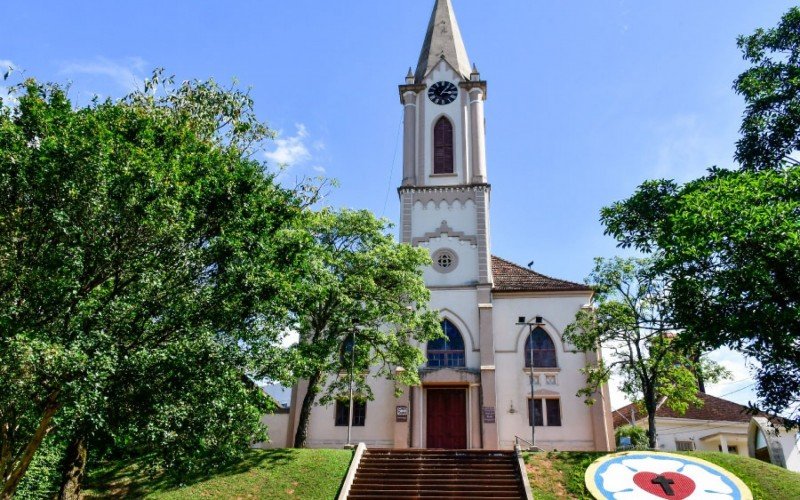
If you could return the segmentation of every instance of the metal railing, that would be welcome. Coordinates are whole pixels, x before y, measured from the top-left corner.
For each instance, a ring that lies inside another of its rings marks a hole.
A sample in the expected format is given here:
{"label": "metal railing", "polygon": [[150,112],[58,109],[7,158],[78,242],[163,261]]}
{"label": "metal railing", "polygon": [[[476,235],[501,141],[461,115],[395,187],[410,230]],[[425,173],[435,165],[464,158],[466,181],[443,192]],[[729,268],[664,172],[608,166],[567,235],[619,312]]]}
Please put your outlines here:
{"label": "metal railing", "polygon": [[528,445],[527,449],[524,451],[537,452],[541,452],[546,450],[544,450],[525,439],[515,435],[515,447],[522,449],[520,443],[524,443]]}

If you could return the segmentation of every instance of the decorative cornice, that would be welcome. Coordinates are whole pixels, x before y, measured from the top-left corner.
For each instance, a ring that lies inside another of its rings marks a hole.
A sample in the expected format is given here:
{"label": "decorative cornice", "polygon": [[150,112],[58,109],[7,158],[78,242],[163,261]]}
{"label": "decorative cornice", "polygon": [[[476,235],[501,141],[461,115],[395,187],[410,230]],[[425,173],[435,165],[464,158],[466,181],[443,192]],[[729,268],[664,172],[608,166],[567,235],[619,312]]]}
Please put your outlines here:
{"label": "decorative cornice", "polygon": [[491,188],[491,184],[471,184],[467,185],[445,186],[402,186],[398,188],[398,194],[401,196],[406,193],[411,193],[413,196],[413,203],[419,201],[426,204],[430,201],[436,201],[437,203],[444,200],[450,203],[457,199],[463,202],[470,200],[475,201],[477,193],[484,192],[490,192]]}
{"label": "decorative cornice", "polygon": [[487,86],[487,82],[482,80],[476,81],[469,80],[459,83],[459,86],[469,92],[474,89],[479,89],[483,92],[484,100],[488,97]]}
{"label": "decorative cornice", "polygon": [[405,104],[403,97],[408,92],[412,92],[416,94],[424,90],[428,87],[424,84],[404,84],[399,86],[399,92],[400,100],[401,104]]}
{"label": "decorative cornice", "polygon": [[457,238],[458,240],[467,242],[473,245],[477,245],[477,236],[468,236],[463,232],[455,231],[447,225],[447,221],[443,220],[439,228],[433,232],[426,233],[421,237],[416,237],[412,239],[412,245],[416,246],[424,242],[430,242],[431,239],[438,238],[445,234],[451,237]]}

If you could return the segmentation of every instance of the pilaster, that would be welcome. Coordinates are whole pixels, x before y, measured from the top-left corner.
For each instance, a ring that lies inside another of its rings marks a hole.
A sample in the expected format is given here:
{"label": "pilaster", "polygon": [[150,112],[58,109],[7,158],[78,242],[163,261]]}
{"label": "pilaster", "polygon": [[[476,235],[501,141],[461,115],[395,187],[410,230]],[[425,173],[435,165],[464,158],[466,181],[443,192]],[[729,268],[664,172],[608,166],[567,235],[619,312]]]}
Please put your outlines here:
{"label": "pilaster", "polygon": [[494,335],[493,334],[493,307],[490,286],[478,286],[480,364],[482,393],[480,413],[483,441],[482,445],[484,449],[497,449],[499,445],[497,426],[497,397],[496,392]]}
{"label": "pilaster", "polygon": [[411,443],[411,426],[412,422],[411,401],[411,387],[405,387],[400,395],[396,399],[394,422],[394,443],[393,447],[396,449],[405,449],[410,447]]}

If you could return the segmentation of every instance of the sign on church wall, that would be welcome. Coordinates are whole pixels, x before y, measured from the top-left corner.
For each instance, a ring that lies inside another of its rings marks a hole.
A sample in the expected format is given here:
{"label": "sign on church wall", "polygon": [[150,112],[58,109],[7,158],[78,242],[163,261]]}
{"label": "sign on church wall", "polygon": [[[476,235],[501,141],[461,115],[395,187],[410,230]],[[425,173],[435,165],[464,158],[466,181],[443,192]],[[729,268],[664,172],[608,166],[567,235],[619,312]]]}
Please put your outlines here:
{"label": "sign on church wall", "polygon": [[486,423],[495,423],[495,417],[496,419],[495,411],[495,407],[485,407],[487,406],[483,407],[483,422]]}
{"label": "sign on church wall", "polygon": [[396,406],[396,422],[407,422],[408,420],[408,415],[409,413],[408,406]]}

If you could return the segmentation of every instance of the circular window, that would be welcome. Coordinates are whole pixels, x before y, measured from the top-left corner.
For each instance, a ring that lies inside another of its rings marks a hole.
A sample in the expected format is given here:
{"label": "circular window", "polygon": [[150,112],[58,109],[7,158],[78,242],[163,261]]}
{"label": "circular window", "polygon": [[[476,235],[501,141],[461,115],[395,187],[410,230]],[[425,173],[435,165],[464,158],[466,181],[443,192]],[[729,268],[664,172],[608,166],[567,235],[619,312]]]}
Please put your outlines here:
{"label": "circular window", "polygon": [[433,268],[439,272],[444,273],[449,273],[457,267],[458,261],[457,255],[453,250],[444,248],[446,249],[440,249],[433,253],[432,257],[433,263]]}

